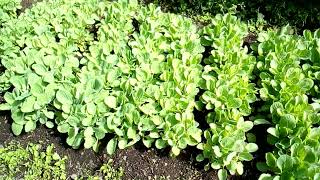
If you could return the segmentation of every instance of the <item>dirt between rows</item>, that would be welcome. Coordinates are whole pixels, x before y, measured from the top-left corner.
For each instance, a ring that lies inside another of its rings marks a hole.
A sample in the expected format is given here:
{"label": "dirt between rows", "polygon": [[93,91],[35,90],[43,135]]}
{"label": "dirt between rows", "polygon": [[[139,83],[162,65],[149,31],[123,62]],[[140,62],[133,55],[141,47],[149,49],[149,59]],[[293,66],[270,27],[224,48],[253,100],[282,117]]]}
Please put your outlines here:
{"label": "dirt between rows", "polygon": [[143,180],[152,179],[157,179],[161,177],[165,177],[168,179],[212,180],[216,179],[216,175],[214,171],[206,172],[201,168],[191,163],[189,154],[185,153],[176,158],[172,158],[167,155],[167,153],[162,154],[158,151],[153,149],[147,149],[141,145],[137,145],[128,149],[122,150],[117,150],[116,154],[112,156],[107,155],[104,151],[97,153],[90,149],[86,149],[82,148],[75,150],[66,145],[64,137],[59,134],[52,129],[48,129],[42,126],[38,127],[34,132],[29,133],[25,133],[19,136],[14,136],[11,131],[10,127],[11,121],[10,117],[2,114],[0,117],[0,145],[5,145],[11,142],[17,142],[23,146],[25,146],[29,143],[39,143],[43,144],[43,148],[51,144],[54,144],[56,152],[61,156],[67,156],[67,173],[69,177],[76,175],[79,176],[85,176],[92,173],[100,168],[102,164],[112,158],[114,162],[113,164],[114,168],[122,167],[124,170],[124,179],[139,179]]}

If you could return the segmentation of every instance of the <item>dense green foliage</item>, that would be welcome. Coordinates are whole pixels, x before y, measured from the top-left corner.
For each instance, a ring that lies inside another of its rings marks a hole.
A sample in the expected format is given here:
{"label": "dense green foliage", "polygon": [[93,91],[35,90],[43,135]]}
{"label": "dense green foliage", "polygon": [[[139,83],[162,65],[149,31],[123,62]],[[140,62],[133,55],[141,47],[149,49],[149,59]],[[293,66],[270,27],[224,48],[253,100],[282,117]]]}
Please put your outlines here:
{"label": "dense green foliage", "polygon": [[[1,65],[5,70],[0,77],[0,92],[4,93],[5,104],[0,104],[0,110],[10,110],[13,122],[12,130],[15,135],[32,131],[40,124],[67,134],[67,143],[74,148],[84,147],[98,150],[101,143],[107,140],[107,153],[112,154],[117,148],[124,149],[140,141],[147,147],[154,146],[159,149],[170,148],[172,155],[177,156],[181,151],[189,146],[195,146],[201,151],[196,160],[206,162],[205,168],[219,169],[218,173],[219,179],[226,179],[228,173],[241,175],[244,171],[243,161],[252,161],[260,143],[266,140],[273,148],[266,152],[265,161],[257,164],[258,168],[264,172],[259,179],[319,179],[320,144],[319,63],[320,56],[319,43],[320,34],[318,30],[313,33],[305,30],[303,36],[293,35],[288,25],[280,31],[270,30],[260,32],[256,43],[251,44],[250,48],[244,45],[244,40],[249,36],[249,26],[230,14],[214,16],[208,25],[200,28],[196,26],[192,20],[179,15],[164,13],[153,5],[141,6],[135,1],[102,2],[97,0],[48,0],[37,4],[17,17],[13,14],[10,19],[2,22],[0,32],[0,53]],[[262,124],[269,126],[267,139],[257,139],[253,128]]]}
{"label": "dense green foliage", "polygon": [[[108,142],[108,152],[113,153],[117,144],[122,149],[131,145],[140,140],[149,148],[154,141],[158,148],[163,148],[169,144],[172,148],[172,152],[176,155],[188,145],[195,145],[201,141],[201,132],[192,114],[202,67],[200,63],[204,49],[200,43],[196,28],[189,19],[171,14],[162,13],[152,6],[144,8],[139,7],[136,3],[101,3],[97,1],[49,1],[37,5],[6,25],[1,36],[2,51],[1,62],[6,69],[2,77],[1,85],[4,91],[13,85],[15,90],[6,93],[4,97],[7,103],[5,108],[11,109],[13,122],[12,129],[16,135],[34,130],[38,121],[52,129],[55,123],[59,132],[68,134],[67,144],[76,148],[84,141],[84,147],[97,149],[100,141],[108,133],[116,136]],[[140,22],[137,31],[133,25],[134,21]],[[12,38],[14,43],[6,44],[8,37]],[[24,23],[28,19],[32,23]]]}
{"label": "dense green foliage", "polygon": [[48,146],[43,152],[41,145],[30,144],[25,148],[17,144],[12,144],[8,146],[0,148],[0,179],[9,180],[13,179],[22,178],[26,180],[43,179],[66,179],[65,164],[66,158],[61,158],[58,154],[54,152],[54,148],[53,145]]}
{"label": "dense green foliage", "polygon": [[251,114],[251,108],[250,104],[256,101],[256,91],[254,88],[254,84],[249,81],[252,77],[252,72],[256,62],[254,57],[247,54],[248,49],[242,47],[243,38],[247,35],[248,29],[246,25],[242,23],[234,16],[228,15],[223,16],[217,15],[213,20],[212,25],[205,27],[201,33],[203,39],[202,42],[203,45],[212,47],[211,55],[204,60],[205,65],[202,77],[204,81],[201,87],[205,91],[201,96],[201,101],[205,107],[209,112],[206,119],[207,123],[210,124],[210,128],[203,133],[206,140],[204,144],[200,144],[200,149],[203,149],[203,155],[198,155],[198,160],[205,158],[210,158],[211,168],[218,169],[226,167],[232,174],[243,174],[243,165],[240,161],[249,161],[253,159],[251,153],[259,149],[255,143],[247,143],[246,138],[246,133],[253,128],[253,121],[247,121],[243,118]]}
{"label": "dense green foliage", "polygon": [[17,10],[22,8],[20,4],[21,0],[0,0],[0,27],[2,27],[2,23],[4,23],[12,19],[17,17]]}
{"label": "dense green foliage", "polygon": [[[262,170],[268,169],[276,173],[275,178],[286,179],[319,179],[320,175],[320,136],[319,91],[319,48],[318,44],[319,40],[319,30],[313,33],[309,31],[305,31],[303,36],[290,35],[290,28],[286,27],[280,32],[266,32],[261,33],[258,39],[260,43],[257,48],[259,63],[256,65],[260,72],[260,97],[265,103],[260,112],[271,113],[269,117],[265,117],[271,122],[272,126],[268,130],[269,135],[268,142],[274,146],[274,151],[266,153],[266,164],[260,164]],[[270,174],[263,174],[260,179],[271,179]],[[269,166],[266,169],[265,165]]]}

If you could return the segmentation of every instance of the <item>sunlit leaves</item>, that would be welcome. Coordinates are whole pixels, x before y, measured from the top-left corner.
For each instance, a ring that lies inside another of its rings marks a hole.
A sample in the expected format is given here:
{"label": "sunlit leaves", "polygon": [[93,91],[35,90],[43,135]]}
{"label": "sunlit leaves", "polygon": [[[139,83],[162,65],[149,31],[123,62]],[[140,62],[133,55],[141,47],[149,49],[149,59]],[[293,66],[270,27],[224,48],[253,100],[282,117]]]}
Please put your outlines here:
{"label": "sunlit leaves", "polygon": [[[81,0],[76,2],[72,1],[58,0],[54,3],[40,2],[28,9],[17,18],[7,22],[8,26],[1,28],[0,48],[1,62],[5,69],[5,73],[1,75],[1,87],[9,89],[10,85],[14,90],[5,94],[6,104],[1,105],[1,110],[11,110],[14,123],[13,130],[16,135],[21,134],[23,130],[29,132],[35,129],[38,122],[50,128],[56,127],[59,132],[67,134],[67,143],[74,148],[78,148],[83,142],[85,148],[92,148],[96,150],[101,140],[112,135],[116,136],[108,143],[107,152],[113,154],[117,146],[122,149],[131,146],[141,140],[148,147],[154,145],[158,148],[172,147],[172,155],[177,155],[188,146],[194,146],[201,142],[202,132],[192,113],[195,105],[195,97],[199,91],[198,84],[201,79],[201,60],[204,49],[201,45],[197,28],[190,19],[180,16],[161,12],[158,8],[152,5],[146,7],[138,5],[136,1],[106,2],[87,1]],[[134,19],[139,25],[139,33],[135,28],[132,23]],[[177,114],[182,114],[181,118],[177,119],[172,115]]]}

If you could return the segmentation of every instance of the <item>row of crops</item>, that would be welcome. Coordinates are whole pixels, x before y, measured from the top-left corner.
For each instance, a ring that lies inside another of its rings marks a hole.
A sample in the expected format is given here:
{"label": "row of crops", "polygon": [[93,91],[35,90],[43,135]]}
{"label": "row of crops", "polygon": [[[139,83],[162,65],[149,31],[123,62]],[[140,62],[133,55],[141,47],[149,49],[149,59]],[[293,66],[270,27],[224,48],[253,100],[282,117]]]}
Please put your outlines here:
{"label": "row of crops", "polygon": [[[206,169],[217,169],[219,179],[226,179],[229,174],[244,174],[244,161],[252,161],[258,148],[266,149],[265,160],[256,164],[261,173],[260,180],[279,179],[320,179],[320,101],[319,97],[320,63],[320,31],[311,32],[307,30],[301,36],[293,34],[288,26],[278,30],[260,31],[256,42],[245,46],[243,41],[249,34],[248,25],[230,14],[216,15],[207,26],[199,27],[190,19],[176,14],[164,13],[154,5],[142,6],[135,1],[120,0],[116,2],[93,0],[48,0],[38,3],[17,16],[20,1],[1,0],[0,23],[0,90],[6,102],[0,105],[0,110],[11,110],[12,130],[15,135],[32,131],[41,124],[67,135],[66,141],[72,148],[86,147],[97,151],[102,142],[107,141],[106,153],[112,154],[118,149],[125,149],[140,141],[147,147],[170,148],[172,156],[178,156],[181,151],[191,146],[198,148],[200,153],[196,159],[203,162]],[[251,130],[258,126],[267,126],[266,132],[255,132]],[[259,145],[266,141],[271,145],[271,150]],[[268,134],[266,139],[256,138],[263,136],[254,133]]]}

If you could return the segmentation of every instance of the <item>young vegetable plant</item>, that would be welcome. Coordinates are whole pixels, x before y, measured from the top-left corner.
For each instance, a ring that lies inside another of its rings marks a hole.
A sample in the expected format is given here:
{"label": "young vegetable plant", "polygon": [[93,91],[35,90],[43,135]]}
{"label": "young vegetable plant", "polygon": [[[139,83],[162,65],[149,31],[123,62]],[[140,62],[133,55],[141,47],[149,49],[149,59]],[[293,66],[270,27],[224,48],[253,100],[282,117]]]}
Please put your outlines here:
{"label": "young vegetable plant", "polygon": [[260,96],[267,104],[265,109],[270,109],[272,126],[268,130],[268,142],[274,146],[273,151],[266,153],[266,163],[261,163],[257,164],[259,169],[266,172],[260,176],[260,179],[317,179],[320,177],[319,170],[319,122],[320,118],[319,111],[319,102],[317,96],[311,96],[317,93],[318,89],[315,70],[317,66],[316,60],[318,52],[314,50],[317,46],[314,42],[313,38],[319,38],[316,32],[313,36],[309,31],[305,31],[303,37],[290,34],[290,27],[286,26],[280,32],[263,32],[259,37],[260,44],[258,45],[256,50],[259,55],[257,67],[260,71],[261,85],[260,92]]}
{"label": "young vegetable plant", "polygon": [[194,119],[193,110],[195,106],[195,97],[198,91],[202,68],[200,63],[204,49],[201,45],[198,30],[191,20],[180,16],[161,12],[159,8],[154,6],[142,7],[135,1],[104,2],[79,0],[80,1],[51,0],[38,3],[17,18],[9,22],[7,26],[1,29],[1,36],[11,38],[1,38],[0,42],[8,46],[0,49],[1,61],[6,70],[0,77],[2,92],[6,92],[4,96],[6,103],[0,106],[0,110],[11,110],[13,122],[12,129],[15,135],[34,130],[38,123],[44,124],[49,128],[56,128],[61,133],[67,133],[67,143],[74,148],[79,148],[83,143],[85,148],[92,148],[98,151],[99,144],[107,137],[112,138],[107,144],[107,152],[112,155],[117,147],[123,149],[132,145],[141,140],[147,147],[154,145],[160,149],[170,146],[172,150],[172,155],[177,155],[188,146],[194,146],[201,142],[202,131],[198,128],[199,124]]}
{"label": "young vegetable plant", "polygon": [[234,16],[228,14],[224,15],[217,15],[212,21],[212,25],[203,28],[202,33],[202,44],[211,48],[210,56],[204,60],[205,66],[202,75],[203,80],[201,87],[205,90],[200,99],[200,103],[208,113],[206,120],[211,127],[204,132],[205,141],[197,146],[204,152],[196,157],[198,161],[209,159],[209,163],[205,166],[207,168],[219,169],[218,173],[219,179],[227,179],[227,169],[230,174],[241,174],[244,172],[242,161],[250,161],[254,158],[251,153],[257,151],[258,147],[253,141],[249,143],[246,137],[246,132],[253,128],[253,122],[245,120],[251,113],[251,109],[250,104],[256,101],[256,95],[255,85],[250,82],[253,77],[252,71],[256,63],[255,57],[248,54],[248,49],[242,47],[243,39],[248,33],[246,25],[242,23]]}

